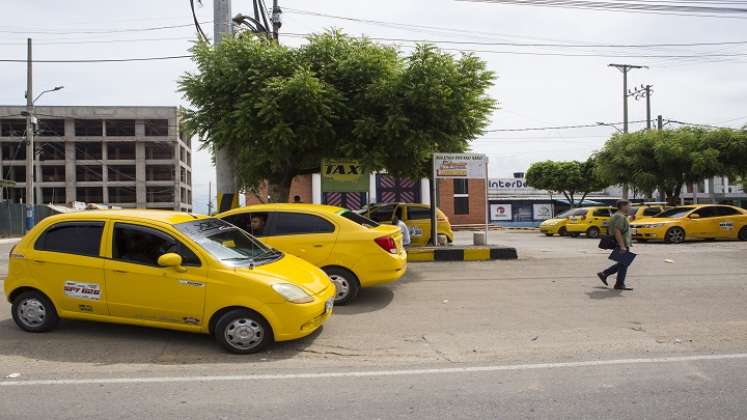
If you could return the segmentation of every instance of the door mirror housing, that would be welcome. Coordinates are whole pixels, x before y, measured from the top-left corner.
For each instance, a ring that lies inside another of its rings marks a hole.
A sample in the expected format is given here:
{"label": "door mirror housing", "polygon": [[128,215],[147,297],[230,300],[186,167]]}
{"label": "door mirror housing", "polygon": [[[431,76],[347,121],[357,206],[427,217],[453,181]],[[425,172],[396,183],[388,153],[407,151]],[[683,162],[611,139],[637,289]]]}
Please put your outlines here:
{"label": "door mirror housing", "polygon": [[168,253],[160,256],[157,261],[159,266],[164,267],[172,267],[178,271],[183,272],[187,270],[182,266],[182,258],[179,254],[175,253]]}
{"label": "door mirror housing", "polygon": [[691,213],[688,217],[691,219],[698,219],[700,218],[700,214],[695,213]]}

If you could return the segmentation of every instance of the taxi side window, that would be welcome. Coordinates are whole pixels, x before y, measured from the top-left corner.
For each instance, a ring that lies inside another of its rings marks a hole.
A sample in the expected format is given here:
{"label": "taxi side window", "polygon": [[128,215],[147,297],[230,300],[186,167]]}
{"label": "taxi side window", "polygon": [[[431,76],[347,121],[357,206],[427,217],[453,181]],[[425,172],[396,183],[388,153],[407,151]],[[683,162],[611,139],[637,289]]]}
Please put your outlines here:
{"label": "taxi side window", "polygon": [[223,220],[234,225],[256,237],[266,236],[268,232],[266,228],[268,219],[268,214],[264,212],[254,212],[252,213],[244,213],[236,214],[223,218]]}
{"label": "taxi side window", "polygon": [[200,266],[200,260],[191,250],[169,235],[155,229],[123,223],[115,223],[112,247],[112,258],[123,261],[154,266],[158,266],[158,258],[162,255],[168,253],[178,253],[182,258],[182,266]]}
{"label": "taxi side window", "polygon": [[377,222],[386,222],[388,223],[392,221],[393,217],[393,212],[395,207],[394,203],[390,205],[387,205],[379,207],[374,208],[370,213],[369,218]]}
{"label": "taxi side window", "polygon": [[716,217],[720,215],[718,210],[716,207],[710,206],[711,207],[706,207],[696,210],[694,213],[698,214],[702,218]]}
{"label": "taxi side window", "polygon": [[408,220],[426,220],[424,219],[431,220],[431,212],[429,208],[415,207],[408,207],[407,211],[408,215]]}
{"label": "taxi side window", "polygon": [[645,216],[654,216],[658,214],[662,211],[662,209],[658,207],[650,207],[644,209],[643,214]]}
{"label": "taxi side window", "polygon": [[99,256],[100,246],[104,223],[102,222],[67,222],[56,224],[48,228],[36,241],[34,247],[36,250],[47,251],[96,257]]}
{"label": "taxi side window", "polygon": [[718,215],[721,216],[730,216],[740,214],[738,210],[728,207],[717,207]]}
{"label": "taxi side window", "polygon": [[596,217],[610,217],[611,215],[610,209],[598,209],[594,211],[593,216]]}
{"label": "taxi side window", "polygon": [[271,231],[270,236],[284,235],[305,234],[330,233],[335,232],[335,226],[323,218],[313,215],[299,213],[283,212],[276,212],[271,214]]}

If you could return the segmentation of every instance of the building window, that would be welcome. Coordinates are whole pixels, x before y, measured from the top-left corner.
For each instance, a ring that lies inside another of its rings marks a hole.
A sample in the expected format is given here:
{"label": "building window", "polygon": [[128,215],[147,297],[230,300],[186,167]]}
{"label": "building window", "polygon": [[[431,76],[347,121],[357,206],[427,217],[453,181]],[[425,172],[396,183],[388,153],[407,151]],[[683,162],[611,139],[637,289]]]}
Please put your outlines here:
{"label": "building window", "polygon": [[5,188],[6,199],[12,202],[25,202],[25,188]]}
{"label": "building window", "polygon": [[61,137],[65,135],[65,124],[64,120],[60,119],[40,119],[39,122],[37,133],[40,137]]}
{"label": "building window", "polygon": [[2,179],[15,181],[18,182],[25,182],[26,176],[25,170],[25,166],[4,166],[2,169]]}
{"label": "building window", "polygon": [[88,203],[103,203],[103,187],[76,187],[76,200]]}
{"label": "building window", "polygon": [[39,160],[43,161],[50,160],[65,160],[65,147],[64,143],[60,142],[44,142],[38,144]]}
{"label": "building window", "polygon": [[65,166],[60,165],[52,166],[41,166],[42,178],[42,182],[65,182]]}
{"label": "building window", "polygon": [[192,192],[193,191],[189,190],[187,192],[188,197],[187,198],[187,203],[191,205],[192,203]]}
{"label": "building window", "polygon": [[135,159],[135,142],[111,142],[107,144],[107,160],[131,160]]}
{"label": "building window", "polygon": [[111,136],[115,137],[118,136],[128,136],[135,137],[135,120],[117,119],[119,120],[106,120],[106,136]]}
{"label": "building window", "polygon": [[26,128],[26,121],[23,119],[7,119],[5,120],[0,120],[0,136],[5,137],[21,137],[25,136]]}
{"label": "building window", "polygon": [[454,197],[454,215],[465,215],[469,214],[469,197]]}
{"label": "building window", "polygon": [[108,187],[108,197],[110,203],[136,203],[136,192],[135,187]]}
{"label": "building window", "polygon": [[103,120],[83,120],[75,120],[75,136],[82,136],[89,137],[93,136],[98,137],[103,136]]}
{"label": "building window", "polygon": [[50,188],[49,187],[45,188],[42,188],[42,201],[45,203],[66,203],[66,194],[65,187],[54,187]]}
{"label": "building window", "polygon": [[144,121],[145,131],[145,136],[168,136],[168,120],[164,119],[149,119]]}
{"label": "building window", "polygon": [[146,181],[174,181],[174,167],[169,165],[146,165]]}
{"label": "building window", "polygon": [[146,159],[153,160],[170,160],[174,158],[174,147],[172,143],[162,142],[145,143],[145,149]]}
{"label": "building window", "polygon": [[191,187],[192,181],[191,172],[189,171],[187,171],[187,182]]}
{"label": "building window", "polygon": [[98,142],[75,142],[75,152],[76,160],[101,160],[102,156],[102,143]]}
{"label": "building window", "polygon": [[136,165],[109,165],[107,174],[108,176],[108,181],[135,181],[136,177]]}
{"label": "building window", "polygon": [[454,215],[462,215],[469,214],[469,198],[468,179],[453,179],[454,195]]}
{"label": "building window", "polygon": [[187,192],[186,188],[182,187],[181,188],[181,194],[180,201],[184,203],[188,202],[187,201]]}
{"label": "building window", "polygon": [[180,147],[180,161],[185,162],[186,162],[186,150],[184,147]]}
{"label": "building window", "polygon": [[26,145],[24,141],[20,141],[16,142],[4,142],[0,143],[1,152],[3,161],[21,160],[25,160],[26,156]]}
{"label": "building window", "polygon": [[76,181],[81,182],[99,182],[103,180],[102,173],[102,166],[98,165],[76,165]]}
{"label": "building window", "polygon": [[147,202],[168,202],[173,203],[175,198],[174,187],[164,187],[146,187],[146,198]]}

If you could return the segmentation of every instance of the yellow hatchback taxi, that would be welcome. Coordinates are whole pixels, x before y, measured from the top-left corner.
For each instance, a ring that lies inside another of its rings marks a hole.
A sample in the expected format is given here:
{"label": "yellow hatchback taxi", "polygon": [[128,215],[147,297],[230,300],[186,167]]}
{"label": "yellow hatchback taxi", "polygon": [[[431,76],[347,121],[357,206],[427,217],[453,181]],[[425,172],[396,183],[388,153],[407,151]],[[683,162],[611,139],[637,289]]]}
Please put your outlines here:
{"label": "yellow hatchback taxi", "polygon": [[589,238],[598,238],[602,232],[606,234],[608,222],[615,210],[606,206],[580,208],[574,215],[569,217],[569,221],[566,226],[567,231],[570,236],[577,237],[584,233]]}
{"label": "yellow hatchback taxi", "polygon": [[725,205],[692,205],[674,207],[654,216],[631,223],[633,237],[640,242],[651,240],[659,240],[671,243],[680,243],[690,239],[738,239],[747,242],[747,211],[736,207]]}
{"label": "yellow hatchback taxi", "polygon": [[[395,213],[408,227],[411,235],[411,246],[425,246],[431,241],[431,210],[429,205],[416,203],[387,203],[385,204],[374,204],[358,212],[359,213],[379,223],[391,224]],[[437,225],[438,235],[443,239],[444,235],[447,242],[452,243],[454,239],[454,234],[449,219],[441,210],[437,208]]]}
{"label": "yellow hatchback taxi", "polygon": [[552,236],[556,235],[563,236],[567,236],[568,232],[566,227],[569,222],[570,217],[585,214],[586,210],[584,209],[570,209],[542,222],[539,226],[540,232],[548,236]]}
{"label": "yellow hatchback taxi", "polygon": [[665,210],[669,208],[665,203],[644,203],[640,204],[633,204],[630,211],[629,218],[631,222],[642,219],[655,216]]}
{"label": "yellow hatchback taxi", "polygon": [[278,203],[256,205],[230,210],[216,216],[260,238],[265,243],[284,252],[300,257],[325,271],[336,287],[335,304],[344,305],[355,299],[360,289],[396,281],[406,273],[407,254],[402,243],[402,234],[398,227],[379,224],[352,211],[338,207],[323,205]]}
{"label": "yellow hatchback taxi", "polygon": [[229,351],[242,354],[257,352],[273,342],[300,338],[318,329],[331,316],[335,289],[325,273],[301,259],[272,250],[243,231],[219,219],[177,212],[154,210],[124,210],[120,211],[88,211],[48,217],[26,234],[10,252],[8,276],[4,285],[5,294],[12,305],[12,317],[21,329],[31,332],[42,332],[54,328],[60,318],[110,322],[210,334]]}

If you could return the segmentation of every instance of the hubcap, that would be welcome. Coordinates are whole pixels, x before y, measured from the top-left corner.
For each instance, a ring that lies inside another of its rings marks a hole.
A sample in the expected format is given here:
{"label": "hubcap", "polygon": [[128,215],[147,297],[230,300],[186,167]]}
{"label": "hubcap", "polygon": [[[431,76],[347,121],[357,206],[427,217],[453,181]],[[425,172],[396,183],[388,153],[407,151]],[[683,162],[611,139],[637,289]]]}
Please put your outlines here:
{"label": "hubcap", "polygon": [[349,281],[344,277],[336,274],[332,274],[334,275],[329,276],[331,281],[332,281],[336,288],[335,300],[339,300],[344,299],[348,295],[350,290],[350,286]]}
{"label": "hubcap", "polygon": [[670,231],[670,241],[675,242],[681,242],[684,238],[684,232],[678,229],[673,229],[675,230]]}
{"label": "hubcap", "polygon": [[225,330],[224,335],[227,342],[234,347],[241,350],[249,350],[259,345],[263,340],[265,333],[264,328],[255,320],[247,318],[240,318],[232,321]]}
{"label": "hubcap", "polygon": [[45,322],[46,316],[46,310],[43,303],[37,299],[33,298],[29,298],[21,302],[17,310],[18,316],[22,323],[27,326],[33,328],[41,326]]}

